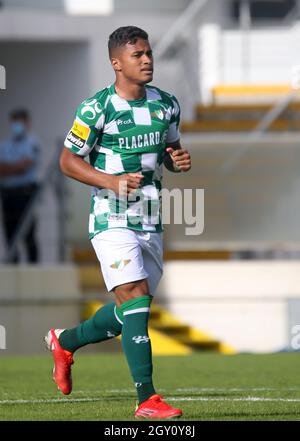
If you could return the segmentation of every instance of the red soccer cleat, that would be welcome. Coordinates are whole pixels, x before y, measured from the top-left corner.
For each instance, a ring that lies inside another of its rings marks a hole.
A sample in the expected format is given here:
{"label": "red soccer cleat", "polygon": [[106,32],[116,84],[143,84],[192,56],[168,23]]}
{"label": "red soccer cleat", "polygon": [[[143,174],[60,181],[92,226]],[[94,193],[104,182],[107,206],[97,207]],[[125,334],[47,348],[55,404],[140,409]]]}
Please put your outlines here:
{"label": "red soccer cleat", "polygon": [[51,329],[47,334],[44,339],[47,347],[52,353],[54,361],[53,376],[53,381],[57,384],[58,388],[63,394],[67,395],[71,393],[72,389],[72,385],[71,366],[74,362],[72,353],[68,351],[63,349],[60,345],[58,340],[59,334],[64,330],[56,329]]}
{"label": "red soccer cleat", "polygon": [[162,396],[154,394],[147,400],[140,404],[137,408],[135,412],[135,417],[140,417],[152,419],[156,418],[161,419],[166,419],[178,417],[182,416],[182,410],[174,408],[169,405],[162,400]]}

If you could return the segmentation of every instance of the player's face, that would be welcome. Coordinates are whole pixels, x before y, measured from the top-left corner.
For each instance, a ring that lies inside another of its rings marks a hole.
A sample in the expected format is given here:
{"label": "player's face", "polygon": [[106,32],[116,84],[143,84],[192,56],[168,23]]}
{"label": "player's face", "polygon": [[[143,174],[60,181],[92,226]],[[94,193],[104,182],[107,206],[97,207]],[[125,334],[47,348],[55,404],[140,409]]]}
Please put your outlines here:
{"label": "player's face", "polygon": [[152,81],[153,77],[153,61],[152,50],[148,41],[143,39],[138,39],[135,44],[130,44],[128,43],[117,51],[116,57],[112,59],[113,66],[117,72],[128,80],[138,84],[146,84]]}

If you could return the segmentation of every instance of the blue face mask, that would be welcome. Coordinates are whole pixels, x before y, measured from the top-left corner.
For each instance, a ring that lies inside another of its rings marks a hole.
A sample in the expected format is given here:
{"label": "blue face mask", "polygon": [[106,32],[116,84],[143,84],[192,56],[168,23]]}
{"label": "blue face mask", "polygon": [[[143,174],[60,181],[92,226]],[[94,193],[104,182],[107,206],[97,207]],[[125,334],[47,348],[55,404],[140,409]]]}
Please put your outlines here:
{"label": "blue face mask", "polygon": [[25,124],[19,121],[15,121],[10,124],[10,128],[11,132],[14,137],[20,137],[24,135],[26,130]]}

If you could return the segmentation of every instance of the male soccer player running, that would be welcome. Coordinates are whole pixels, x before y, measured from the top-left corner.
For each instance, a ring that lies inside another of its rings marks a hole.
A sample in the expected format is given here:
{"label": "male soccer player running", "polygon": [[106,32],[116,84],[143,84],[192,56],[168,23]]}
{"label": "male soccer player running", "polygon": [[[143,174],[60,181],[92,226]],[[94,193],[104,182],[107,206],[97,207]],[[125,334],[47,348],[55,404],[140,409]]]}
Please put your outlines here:
{"label": "male soccer player running", "polygon": [[[45,337],[47,346],[52,352],[55,363],[53,377],[59,389],[65,394],[69,394],[72,388],[71,369],[73,362],[73,353],[79,348],[90,343],[100,342],[122,334],[122,344],[137,392],[139,404],[135,412],[135,417],[156,418],[169,418],[182,416],[182,410],[170,407],[155,391],[152,380],[152,362],[151,345],[148,333],[148,321],[151,301],[162,274],[162,232],[160,202],[161,177],[163,164],[171,171],[187,171],[192,167],[189,153],[181,148],[178,129],[180,114],[179,105],[175,97],[155,87],[146,86],[153,78],[153,59],[147,33],[134,26],[120,27],[110,35],[108,44],[110,60],[116,76],[115,83],[83,102],[77,110],[74,124],[67,136],[60,160],[61,170],[68,176],[93,187],[89,231],[91,241],[100,263],[107,290],[115,293],[115,301],[100,308],[93,317],[72,329],[51,329]],[[89,154],[90,165],[82,159]]]}

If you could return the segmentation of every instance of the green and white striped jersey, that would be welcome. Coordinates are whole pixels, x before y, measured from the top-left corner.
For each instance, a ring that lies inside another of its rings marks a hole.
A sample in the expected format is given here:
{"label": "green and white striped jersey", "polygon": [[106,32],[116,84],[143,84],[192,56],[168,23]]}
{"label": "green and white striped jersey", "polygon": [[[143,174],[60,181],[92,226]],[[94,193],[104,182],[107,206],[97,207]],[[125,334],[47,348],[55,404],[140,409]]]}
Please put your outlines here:
{"label": "green and white striped jersey", "polygon": [[116,196],[113,192],[99,188],[93,188],[89,228],[89,235],[92,239],[96,234],[109,228],[122,227],[142,231],[162,232],[161,211],[161,199],[160,195],[162,174],[163,155],[167,143],[176,142],[180,138],[179,131],[180,109],[177,99],[173,96],[153,86],[146,86],[146,95],[142,100],[128,101],[120,97],[116,92],[113,84],[85,101],[78,107],[74,123],[65,140],[65,146],[74,153],[84,157],[89,155],[90,164],[96,169],[109,174],[118,175],[133,172],[141,172],[144,177],[141,188],[128,198]]}

